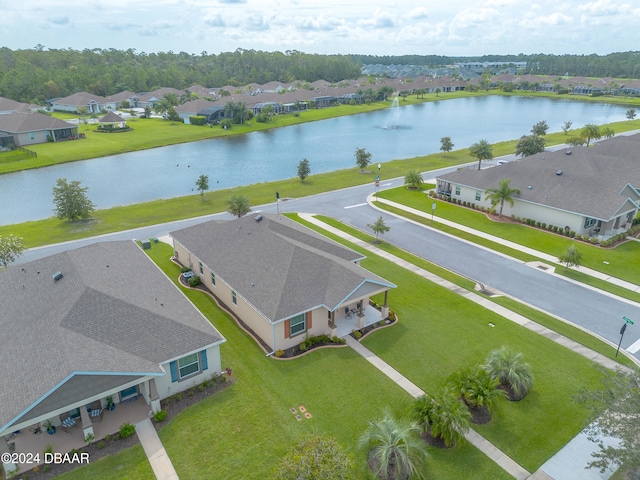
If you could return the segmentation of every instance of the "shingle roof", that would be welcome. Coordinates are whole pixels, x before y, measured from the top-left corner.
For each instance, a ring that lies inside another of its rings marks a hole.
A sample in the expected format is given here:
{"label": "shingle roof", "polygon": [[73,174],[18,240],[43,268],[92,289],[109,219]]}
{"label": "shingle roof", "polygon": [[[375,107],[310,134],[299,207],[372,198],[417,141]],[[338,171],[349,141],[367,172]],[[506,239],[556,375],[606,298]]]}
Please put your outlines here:
{"label": "shingle roof", "polygon": [[285,217],[273,215],[262,215],[262,220],[257,222],[254,213],[237,220],[224,222],[208,222],[171,233],[174,239],[194,254],[221,279],[233,288],[266,318],[274,323],[322,305],[333,311],[355,291],[370,286],[375,290],[386,290],[396,286],[352,262],[364,258],[358,253],[328,239]]}
{"label": "shingle roof", "polygon": [[4,111],[25,112],[35,110],[42,107],[33,104],[29,104],[15,101],[4,97],[0,97],[0,112]]}
{"label": "shingle roof", "polygon": [[91,102],[103,103],[106,99],[103,97],[86,92],[79,92],[63,98],[56,99],[52,104],[65,105],[75,105],[80,106],[87,105]]}
{"label": "shingle roof", "polygon": [[36,112],[34,113],[22,113],[15,113],[0,115],[0,131],[12,133],[30,132],[35,131],[64,129],[73,128],[77,128],[77,126],[56,118]]}
{"label": "shingle roof", "polygon": [[622,192],[627,183],[640,190],[640,134],[621,136],[599,142],[589,147],[572,147],[553,152],[547,151],[496,167],[479,170],[463,169],[437,177],[441,180],[483,190],[497,187],[501,179],[510,178],[510,188],[519,188],[521,193],[514,198],[608,221],[629,198],[627,192]]}
{"label": "shingle roof", "polygon": [[105,115],[99,118],[98,121],[102,123],[119,123],[125,121],[122,117],[115,113],[111,111]]}
{"label": "shingle roof", "polygon": [[[176,287],[133,242],[104,242],[51,256],[0,272],[0,299],[2,306],[0,329],[3,333],[3,346],[0,350],[0,376],[4,384],[0,391],[0,430],[9,421],[75,372],[104,373],[130,375],[162,374],[161,363],[225,340]],[[55,282],[52,276],[58,270],[64,276]]]}

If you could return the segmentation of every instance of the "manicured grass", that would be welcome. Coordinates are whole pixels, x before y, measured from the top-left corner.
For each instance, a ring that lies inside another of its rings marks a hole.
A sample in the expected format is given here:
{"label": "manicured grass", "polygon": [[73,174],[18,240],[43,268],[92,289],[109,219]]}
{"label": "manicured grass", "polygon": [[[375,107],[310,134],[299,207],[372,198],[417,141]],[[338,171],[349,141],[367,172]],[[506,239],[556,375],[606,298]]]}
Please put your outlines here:
{"label": "manicured grass", "polygon": [[116,455],[105,457],[96,462],[92,462],[88,465],[71,471],[55,478],[66,480],[93,480],[97,479],[104,480],[155,480],[155,476],[141,445],[138,445],[123,451]]}
{"label": "manicured grass", "polygon": [[348,245],[368,256],[361,265],[399,286],[389,294],[390,308],[399,314],[400,325],[371,334],[362,343],[427,392],[432,391],[445,382],[448,376],[460,368],[483,362],[489,352],[504,345],[523,353],[527,362],[531,364],[536,380],[533,390],[522,402],[504,402],[502,410],[489,425],[476,427],[479,432],[532,473],[588,424],[589,412],[572,398],[582,387],[597,388],[600,375],[591,362],[575,353],[468,301],[450,291],[430,283],[414,274],[359,248]]}
{"label": "manicured grass", "polygon": [[[275,464],[293,445],[300,436],[313,431],[332,435],[353,454],[357,466],[353,478],[371,478],[367,470],[364,452],[356,449],[358,438],[365,429],[368,421],[380,417],[384,407],[389,407],[397,416],[406,415],[412,400],[410,396],[348,347],[319,350],[291,361],[281,361],[265,357],[264,352],[206,295],[196,291],[182,290],[228,340],[221,348],[223,366],[231,367],[237,380],[232,386],[186,410],[176,417],[161,430],[160,437],[180,477],[193,479],[226,478],[268,478]],[[468,478],[472,471],[479,473],[481,478],[508,479],[508,475],[474,447],[468,446],[444,452],[433,450],[427,468],[431,478],[446,479]],[[147,251],[171,279],[178,279],[179,267],[167,261],[173,250],[160,242]],[[108,464],[97,463],[80,469],[64,478],[121,478]],[[297,422],[288,408],[304,405],[314,417]],[[140,468],[146,459],[131,459],[133,468]],[[121,463],[120,457],[131,455],[125,452],[114,457],[114,462]]]}
{"label": "manicured grass", "polygon": [[[434,199],[419,191],[414,191],[401,187],[380,192],[379,196],[414,208],[430,214],[432,202],[436,202],[437,206],[435,212],[436,216],[491,234],[548,254],[556,257],[560,255],[572,244],[576,244],[578,249],[583,253],[582,262],[584,266],[636,284],[640,284],[640,242],[626,242],[614,248],[600,248],[592,245],[521,224],[506,222],[496,222],[488,219],[484,213],[453,204],[446,201]],[[430,221],[423,219],[421,223],[430,224]],[[635,300],[640,300],[636,295]]]}

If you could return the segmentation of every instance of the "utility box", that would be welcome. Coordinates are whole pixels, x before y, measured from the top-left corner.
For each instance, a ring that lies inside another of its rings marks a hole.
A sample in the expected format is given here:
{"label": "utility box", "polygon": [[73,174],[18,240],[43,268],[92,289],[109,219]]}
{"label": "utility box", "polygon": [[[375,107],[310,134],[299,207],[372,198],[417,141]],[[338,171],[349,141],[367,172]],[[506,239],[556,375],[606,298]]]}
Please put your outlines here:
{"label": "utility box", "polygon": [[142,243],[141,244],[143,249],[150,249],[151,247],[151,242],[148,240],[144,240],[140,242]]}

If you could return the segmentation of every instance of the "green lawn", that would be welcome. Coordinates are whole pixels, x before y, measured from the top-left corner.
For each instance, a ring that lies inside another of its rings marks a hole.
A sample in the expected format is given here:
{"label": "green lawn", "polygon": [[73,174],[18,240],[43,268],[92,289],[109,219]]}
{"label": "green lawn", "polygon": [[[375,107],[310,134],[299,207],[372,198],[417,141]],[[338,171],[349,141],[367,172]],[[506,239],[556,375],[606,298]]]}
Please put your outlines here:
{"label": "green lawn", "polygon": [[[282,361],[266,358],[262,350],[225,314],[203,293],[186,290],[187,295],[227,339],[221,350],[224,367],[231,367],[237,380],[234,385],[183,412],[161,430],[160,436],[180,478],[268,478],[272,468],[300,436],[312,431],[333,435],[352,452],[358,466],[354,478],[368,478],[364,453],[354,448],[368,421],[379,417],[386,406],[399,415],[407,414],[412,398],[348,347],[315,351],[291,361]],[[427,469],[431,478],[442,479],[466,478],[477,472],[477,478],[511,478],[473,446],[468,446],[444,452],[433,450]],[[122,472],[112,467],[128,461],[132,462],[131,468],[141,469],[146,460],[127,451],[106,462],[101,461],[61,477],[67,479],[85,478],[122,479]],[[178,278],[179,268],[168,261],[173,249],[163,244],[154,244],[148,253],[172,279]],[[314,418],[297,422],[288,409],[303,404]],[[139,478],[153,478],[142,473]]]}
{"label": "green lawn", "polygon": [[[572,239],[520,224],[506,222],[502,223],[489,220],[484,213],[473,210],[444,201],[431,198],[421,192],[401,187],[380,192],[379,196],[414,208],[430,214],[433,201],[437,204],[434,215],[496,236],[556,257],[562,254],[570,244],[575,244],[583,254],[582,262],[584,266],[636,284],[640,284],[640,242],[627,242],[614,248],[601,248],[582,242],[577,242]],[[423,219],[422,223],[431,225],[431,221]],[[471,236],[477,244],[481,240],[474,236]],[[557,273],[562,273],[563,268],[558,268]],[[640,296],[635,296],[636,301],[640,300]],[[378,204],[381,208],[386,208],[383,204]],[[512,255],[523,260],[522,256]],[[616,293],[626,289],[620,289]]]}
{"label": "green lawn", "polygon": [[360,264],[399,286],[389,294],[389,305],[400,317],[399,325],[370,335],[363,341],[365,345],[425,391],[432,391],[445,382],[448,376],[461,367],[482,363],[491,350],[507,345],[523,354],[532,367],[536,380],[533,390],[522,402],[504,402],[502,410],[489,425],[476,427],[480,433],[532,473],[587,425],[588,411],[572,399],[582,387],[596,388],[599,384],[600,374],[587,359],[551,341],[513,323],[443,288],[426,281],[417,275],[349,244],[353,248],[368,256]]}

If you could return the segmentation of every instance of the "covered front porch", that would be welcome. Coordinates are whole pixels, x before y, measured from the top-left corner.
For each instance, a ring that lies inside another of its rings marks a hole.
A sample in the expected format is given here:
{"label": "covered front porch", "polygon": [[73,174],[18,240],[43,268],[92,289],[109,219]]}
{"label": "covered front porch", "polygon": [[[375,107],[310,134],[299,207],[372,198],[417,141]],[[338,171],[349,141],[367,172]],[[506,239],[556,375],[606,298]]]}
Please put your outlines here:
{"label": "covered front porch", "polygon": [[[10,434],[6,440],[11,451],[19,454],[21,453],[34,455],[39,453],[40,465],[44,463],[43,452],[51,447],[53,453],[68,453],[75,449],[79,449],[87,445],[82,420],[78,418],[75,426],[66,431],[58,426],[54,434],[48,434],[45,428],[40,428],[40,433],[33,433],[40,424],[35,424],[28,428],[21,429],[18,433]],[[119,432],[120,426],[128,422],[134,425],[148,418],[151,414],[151,408],[146,402],[142,395],[138,395],[116,405],[114,410],[105,409],[101,420],[92,420],[91,425],[94,438],[91,443],[102,441],[107,435],[112,435]],[[18,472],[24,472],[35,467],[38,463],[27,463],[23,464],[17,463]]]}
{"label": "covered front porch", "polygon": [[388,317],[388,309],[381,311],[369,305],[365,305],[361,312],[354,306],[348,307],[348,313],[342,308],[335,315],[335,329],[332,329],[333,335],[342,338],[350,334],[353,330],[357,330],[381,321]]}

